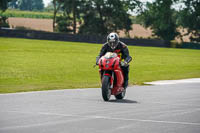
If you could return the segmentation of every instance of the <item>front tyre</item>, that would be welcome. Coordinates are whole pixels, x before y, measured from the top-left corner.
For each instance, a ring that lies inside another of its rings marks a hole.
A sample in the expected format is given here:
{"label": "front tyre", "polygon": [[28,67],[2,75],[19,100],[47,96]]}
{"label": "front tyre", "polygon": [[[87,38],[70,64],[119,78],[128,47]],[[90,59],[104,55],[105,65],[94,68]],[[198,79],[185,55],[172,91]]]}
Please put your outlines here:
{"label": "front tyre", "polygon": [[110,82],[110,77],[106,76],[104,76],[102,82],[102,96],[104,100],[104,101],[108,101],[109,100],[111,95]]}
{"label": "front tyre", "polygon": [[117,99],[123,99],[124,98],[126,93],[126,89],[124,89],[123,92],[119,93],[121,94],[115,95],[116,100]]}

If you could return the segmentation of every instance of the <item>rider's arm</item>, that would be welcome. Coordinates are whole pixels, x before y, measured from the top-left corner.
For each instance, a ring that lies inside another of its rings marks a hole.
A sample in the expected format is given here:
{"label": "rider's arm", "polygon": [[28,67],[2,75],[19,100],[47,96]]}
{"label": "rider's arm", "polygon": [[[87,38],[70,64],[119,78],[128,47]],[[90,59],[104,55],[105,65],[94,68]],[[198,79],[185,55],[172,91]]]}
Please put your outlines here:
{"label": "rider's arm", "polygon": [[107,46],[108,45],[104,44],[101,49],[99,54],[96,58],[96,64],[98,64],[98,60],[104,55],[105,55],[105,54],[107,51]]}
{"label": "rider's arm", "polygon": [[129,63],[132,59],[133,58],[129,55],[129,51],[126,45],[124,45],[122,50],[125,62]]}

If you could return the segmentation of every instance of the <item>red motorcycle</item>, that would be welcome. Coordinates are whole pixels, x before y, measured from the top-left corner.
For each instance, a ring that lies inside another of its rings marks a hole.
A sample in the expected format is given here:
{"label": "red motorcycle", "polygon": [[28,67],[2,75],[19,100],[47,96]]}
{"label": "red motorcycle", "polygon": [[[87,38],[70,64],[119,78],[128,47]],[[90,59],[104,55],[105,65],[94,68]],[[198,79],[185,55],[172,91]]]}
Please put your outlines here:
{"label": "red motorcycle", "polygon": [[121,68],[122,64],[120,61],[120,59],[116,53],[108,52],[105,55],[100,58],[98,63],[99,65],[99,71],[101,78],[102,88],[101,86],[102,92],[102,96],[105,102],[109,100],[111,95],[114,95],[116,99],[123,99],[125,95],[126,91],[123,86],[124,81],[124,77],[123,72]]}

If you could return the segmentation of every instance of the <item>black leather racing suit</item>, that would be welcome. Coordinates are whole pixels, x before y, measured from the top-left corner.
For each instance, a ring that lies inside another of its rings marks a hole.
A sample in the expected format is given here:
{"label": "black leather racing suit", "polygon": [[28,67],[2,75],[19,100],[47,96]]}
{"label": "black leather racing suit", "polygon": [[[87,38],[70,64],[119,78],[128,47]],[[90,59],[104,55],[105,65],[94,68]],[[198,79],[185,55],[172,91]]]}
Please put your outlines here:
{"label": "black leather racing suit", "polygon": [[[118,45],[114,50],[107,44],[109,43],[105,43],[102,47],[99,54],[96,58],[96,64],[100,58],[108,52],[114,52],[118,54],[118,56],[119,54],[122,62],[123,60],[127,62],[128,64],[132,59],[132,58],[129,54],[129,49],[128,51],[127,45],[120,41],[119,41]],[[126,66],[122,67],[122,69],[124,73],[124,87],[125,89],[128,85],[128,81],[129,65],[128,66],[124,67]]]}

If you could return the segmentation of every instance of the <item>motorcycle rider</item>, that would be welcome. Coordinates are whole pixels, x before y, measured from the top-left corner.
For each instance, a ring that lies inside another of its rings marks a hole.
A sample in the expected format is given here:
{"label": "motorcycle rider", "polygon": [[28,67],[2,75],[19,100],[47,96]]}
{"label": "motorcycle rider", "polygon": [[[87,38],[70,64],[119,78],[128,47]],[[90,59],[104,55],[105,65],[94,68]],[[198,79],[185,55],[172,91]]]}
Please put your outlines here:
{"label": "motorcycle rider", "polygon": [[132,60],[132,58],[129,54],[129,49],[128,51],[127,45],[119,40],[119,37],[117,33],[111,32],[113,33],[110,33],[107,37],[107,41],[102,47],[99,54],[96,58],[96,64],[98,64],[99,59],[108,52],[113,52],[118,53],[116,54],[120,57],[121,61],[121,67],[124,73],[124,83],[123,85],[125,89],[126,89],[128,85],[128,81],[129,65],[128,63]]}

